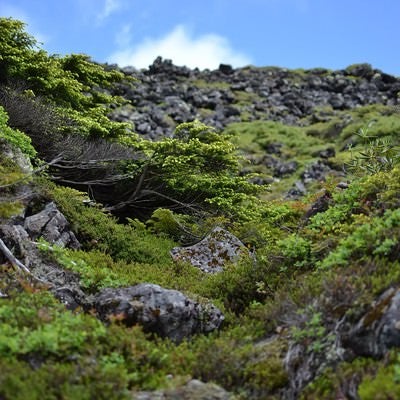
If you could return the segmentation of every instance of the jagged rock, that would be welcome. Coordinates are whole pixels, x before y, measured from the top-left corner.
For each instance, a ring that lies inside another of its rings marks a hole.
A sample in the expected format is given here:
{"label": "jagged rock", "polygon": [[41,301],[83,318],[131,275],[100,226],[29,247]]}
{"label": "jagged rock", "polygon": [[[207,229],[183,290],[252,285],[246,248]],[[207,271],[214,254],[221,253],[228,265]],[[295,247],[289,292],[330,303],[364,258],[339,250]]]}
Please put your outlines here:
{"label": "jagged rock", "polygon": [[92,296],[84,293],[80,286],[80,280],[79,276],[71,271],[68,271],[49,261],[40,253],[33,239],[28,233],[22,225],[15,224],[11,221],[0,226],[0,236],[9,248],[13,249],[13,253],[32,273],[33,277],[38,279],[42,282],[48,284],[49,288],[58,299],[65,304],[68,309],[74,309],[79,306],[85,309],[91,309],[93,300]]}
{"label": "jagged rock", "polygon": [[219,67],[219,71],[225,74],[229,75],[234,73],[234,71],[231,65],[224,64],[220,64]]}
{"label": "jagged rock", "polygon": [[206,383],[193,379],[183,386],[173,389],[161,390],[153,392],[141,392],[134,394],[133,398],[136,400],[233,400],[234,396],[219,386],[213,383]]}
{"label": "jagged rock", "polygon": [[35,240],[40,237],[42,237],[51,244],[55,244],[62,247],[68,247],[76,249],[80,247],[80,245],[73,232],[69,229],[70,227],[68,222],[65,217],[57,208],[55,204],[51,202],[40,212],[26,218],[24,223],[24,227],[34,241]]}
{"label": "jagged rock", "polygon": [[326,159],[330,158],[335,157],[336,153],[334,148],[333,147],[329,147],[325,149],[314,154],[312,155],[316,155],[322,158]]}
{"label": "jagged rock", "polygon": [[388,350],[394,347],[400,347],[400,289],[388,288],[371,307],[369,311],[362,317],[356,325],[342,335],[342,345],[352,353],[358,356],[379,358],[384,356]]}
{"label": "jagged rock", "polygon": [[[388,288],[371,306],[370,309],[357,320],[353,322],[354,316],[350,315],[338,320],[324,336],[319,339],[318,350],[313,348],[305,341],[291,343],[285,357],[285,368],[289,376],[289,387],[285,392],[284,398],[291,399],[296,399],[304,387],[328,367],[333,367],[342,361],[351,361],[357,357],[367,357],[380,358],[385,357],[390,349],[400,347],[400,288]],[[357,381],[350,379],[342,389],[345,394],[344,398],[358,399],[358,397],[350,395],[357,392]]]}
{"label": "jagged rock", "polygon": [[286,175],[289,175],[295,172],[299,164],[295,161],[283,162],[278,159],[274,158],[272,165],[274,176],[278,177],[282,177]]}
{"label": "jagged rock", "polygon": [[211,304],[203,305],[187,297],[179,291],[166,289],[154,284],[145,283],[125,288],[106,288],[97,294],[95,300],[95,307],[100,318],[105,321],[116,317],[128,326],[138,324],[142,325],[145,331],[155,333],[162,337],[167,337],[176,342],[180,342],[185,338],[198,333],[206,333],[218,329],[224,318],[220,310]]}
{"label": "jagged rock", "polygon": [[265,148],[266,153],[271,154],[281,155],[281,150],[283,146],[283,144],[281,143],[269,143],[265,146],[264,150]]}
{"label": "jagged rock", "polygon": [[183,247],[176,247],[171,250],[171,255],[174,261],[182,261],[187,262],[207,273],[211,273],[222,272],[224,265],[228,262],[236,262],[244,254],[248,254],[248,251],[244,245],[239,239],[229,232],[217,226],[212,232],[201,241],[193,246]]}

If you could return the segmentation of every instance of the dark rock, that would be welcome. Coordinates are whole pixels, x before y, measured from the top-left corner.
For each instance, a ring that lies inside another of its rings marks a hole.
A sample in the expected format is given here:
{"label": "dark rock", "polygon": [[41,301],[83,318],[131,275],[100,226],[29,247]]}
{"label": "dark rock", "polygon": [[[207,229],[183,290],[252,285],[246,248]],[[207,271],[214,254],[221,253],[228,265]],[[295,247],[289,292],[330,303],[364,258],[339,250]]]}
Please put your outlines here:
{"label": "dark rock", "polygon": [[334,148],[332,147],[328,147],[328,148],[313,154],[313,156],[318,156],[322,158],[326,159],[330,158],[335,157],[336,153]]}
{"label": "dark rock", "polygon": [[55,204],[52,202],[47,204],[43,211],[26,218],[24,223],[24,227],[28,233],[31,239],[35,240],[40,237],[42,237],[51,244],[55,244],[62,247],[68,247],[76,249],[80,247],[80,245],[74,234],[70,229],[70,225],[62,213],[57,208]]}
{"label": "dark rock", "polygon": [[301,181],[296,181],[294,185],[288,192],[285,197],[288,199],[297,199],[305,195],[307,192],[306,188],[303,182]]}
{"label": "dark rock", "polygon": [[22,225],[16,225],[12,222],[0,225],[0,235],[8,247],[13,249],[13,253],[31,272],[34,278],[39,279],[42,283],[47,284],[49,288],[57,298],[66,305],[67,309],[74,309],[79,306],[86,310],[91,308],[93,304],[92,296],[85,294],[80,286],[80,280],[79,276],[71,271],[65,270],[54,263],[47,260],[37,248],[31,237]]}
{"label": "dark rock", "polygon": [[329,191],[323,190],[319,195],[317,198],[311,205],[307,211],[305,215],[305,219],[308,219],[317,214],[326,211],[329,207],[329,206],[332,202],[332,196],[330,192]]}
{"label": "dark rock", "polygon": [[190,70],[186,67],[180,67],[173,65],[172,61],[168,59],[163,60],[162,57],[158,57],[154,60],[153,64],[149,66],[148,72],[150,75],[159,74],[167,74],[172,77],[173,75],[187,77],[190,75]]}
{"label": "dark rock", "polygon": [[368,311],[359,321],[356,325],[352,325],[351,329],[343,333],[341,338],[343,347],[349,349],[353,354],[357,356],[381,358],[393,347],[400,347],[400,289],[388,288],[371,307]]}
{"label": "dark rock", "polygon": [[177,342],[198,333],[206,333],[218,329],[224,318],[220,310],[211,304],[203,305],[190,299],[178,291],[166,289],[154,284],[145,283],[125,288],[106,288],[96,295],[95,302],[95,307],[100,318],[105,321],[116,318],[128,326],[138,324],[142,325],[145,331],[157,334],[162,337],[167,337]]}
{"label": "dark rock", "polygon": [[363,78],[370,79],[371,79],[375,72],[372,68],[370,64],[364,63],[362,64],[357,64],[347,67],[345,71],[346,75],[350,75]]}
{"label": "dark rock", "polygon": [[288,162],[277,162],[275,166],[273,167],[274,173],[275,176],[281,177],[287,175],[289,175],[295,172],[299,164],[295,161],[290,161]]}
{"label": "dark rock", "polygon": [[319,160],[318,161],[312,164],[306,169],[302,175],[302,179],[304,183],[308,183],[312,181],[320,181],[324,180],[326,175],[331,171],[331,168],[328,166],[323,162]]}
{"label": "dark rock", "polygon": [[336,186],[337,188],[342,189],[347,189],[349,186],[350,185],[346,182],[339,182]]}
{"label": "dark rock", "polygon": [[227,106],[223,108],[223,111],[224,117],[228,118],[232,116],[236,116],[240,115],[240,111],[235,107],[231,106]]}
{"label": "dark rock", "polygon": [[218,70],[224,74],[229,75],[234,73],[234,70],[231,65],[224,64],[220,64]]}
{"label": "dark rock", "polygon": [[264,148],[267,153],[272,154],[281,155],[281,149],[283,145],[282,143],[268,143]]}
{"label": "dark rock", "polygon": [[241,256],[248,253],[248,251],[242,242],[236,237],[227,231],[217,226],[211,233],[198,243],[192,246],[186,247],[176,247],[171,250],[171,254],[174,261],[182,261],[187,262],[200,269],[204,272],[210,273],[221,272],[224,266],[227,262],[237,262]]}
{"label": "dark rock", "polygon": [[330,105],[335,109],[344,109],[345,107],[345,102],[342,94],[340,93],[336,94],[334,94],[330,97],[329,102]]}

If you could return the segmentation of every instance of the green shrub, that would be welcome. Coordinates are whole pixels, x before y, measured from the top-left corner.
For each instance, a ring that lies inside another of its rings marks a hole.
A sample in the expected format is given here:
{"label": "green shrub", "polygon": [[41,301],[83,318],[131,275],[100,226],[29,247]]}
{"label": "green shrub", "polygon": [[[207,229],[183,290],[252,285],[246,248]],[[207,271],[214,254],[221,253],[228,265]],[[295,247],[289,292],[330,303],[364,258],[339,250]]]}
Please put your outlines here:
{"label": "green shrub", "polygon": [[102,66],[91,61],[88,56],[75,54],[62,57],[55,55],[48,55],[44,50],[40,49],[36,40],[25,31],[25,23],[9,18],[0,18],[0,36],[2,40],[0,44],[0,69],[1,83],[6,84],[17,81],[21,83],[36,96],[45,96],[47,100],[59,106],[59,113],[75,121],[75,125],[64,125],[65,130],[73,130],[81,134],[101,136],[116,136],[126,133],[126,124],[111,121],[107,116],[113,105],[121,104],[121,99],[112,96],[102,89],[109,87],[114,83],[122,80],[123,74],[115,70],[106,71]]}
{"label": "green shrub", "polygon": [[0,139],[4,139],[16,148],[19,149],[26,155],[32,159],[37,155],[36,150],[32,147],[31,141],[29,137],[23,133],[17,130],[13,129],[8,126],[8,116],[3,107],[0,104]]}
{"label": "green shrub", "polygon": [[173,262],[168,252],[174,247],[175,243],[165,238],[158,237],[143,229],[138,225],[119,224],[116,219],[110,215],[105,213],[96,206],[84,204],[89,200],[84,194],[73,189],[45,184],[50,187],[49,195],[53,197],[57,204],[70,222],[74,231],[82,242],[87,250],[94,249],[108,254],[116,260],[123,260],[127,262],[135,262],[148,264],[152,263],[169,265]]}
{"label": "green shrub", "polygon": [[393,399],[398,398],[400,391],[400,367],[399,358],[397,355],[397,360],[389,365],[380,367],[374,376],[370,376],[369,374],[364,375],[361,383],[360,383],[358,392],[361,400],[376,400]]}
{"label": "green shrub", "polygon": [[277,246],[281,253],[282,257],[284,257],[284,262],[285,268],[302,268],[310,265],[311,261],[311,249],[312,245],[310,241],[306,239],[301,237],[299,233],[295,234],[292,234],[285,238],[278,241]]}
{"label": "green shrub", "polygon": [[338,265],[343,266],[348,265],[351,259],[357,258],[361,258],[365,256],[384,256],[390,259],[394,255],[397,250],[398,244],[398,238],[400,234],[400,209],[395,210],[387,210],[382,217],[376,217],[371,220],[355,228],[352,233],[340,241],[336,249],[329,254],[320,264],[320,268],[327,268]]}

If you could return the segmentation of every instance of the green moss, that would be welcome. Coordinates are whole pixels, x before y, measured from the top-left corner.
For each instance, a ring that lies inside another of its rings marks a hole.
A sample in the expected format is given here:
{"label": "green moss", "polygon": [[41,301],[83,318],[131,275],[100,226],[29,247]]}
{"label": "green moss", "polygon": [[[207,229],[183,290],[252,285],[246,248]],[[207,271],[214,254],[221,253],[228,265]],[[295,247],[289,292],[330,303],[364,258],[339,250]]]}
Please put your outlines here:
{"label": "green moss", "polygon": [[20,214],[23,210],[23,206],[21,202],[17,201],[0,201],[0,218],[9,218],[16,215]]}
{"label": "green moss", "polygon": [[397,354],[397,359],[392,353],[392,364],[380,367],[374,376],[369,374],[364,375],[363,379],[359,386],[359,395],[361,400],[376,400],[393,399],[398,398],[400,391],[400,359]]}
{"label": "green moss", "polygon": [[41,242],[40,247],[45,253],[52,257],[64,267],[79,273],[83,287],[91,291],[96,291],[106,287],[116,287],[134,285],[139,283],[148,282],[158,284],[164,287],[187,291],[192,291],[198,289],[202,282],[206,277],[201,273],[199,269],[193,267],[188,264],[176,264],[169,262],[168,264],[150,263],[137,263],[127,262],[123,260],[115,261],[110,256],[99,251],[75,251],[48,245],[47,243]]}
{"label": "green moss", "polygon": [[191,85],[200,89],[210,89],[225,90],[230,88],[230,87],[229,83],[217,81],[207,81],[204,79],[198,79],[194,80],[190,80]]}
{"label": "green moss", "polygon": [[253,92],[239,91],[235,91],[234,94],[235,99],[233,103],[239,106],[244,106],[253,104],[256,102],[261,100],[260,96],[257,93]]}

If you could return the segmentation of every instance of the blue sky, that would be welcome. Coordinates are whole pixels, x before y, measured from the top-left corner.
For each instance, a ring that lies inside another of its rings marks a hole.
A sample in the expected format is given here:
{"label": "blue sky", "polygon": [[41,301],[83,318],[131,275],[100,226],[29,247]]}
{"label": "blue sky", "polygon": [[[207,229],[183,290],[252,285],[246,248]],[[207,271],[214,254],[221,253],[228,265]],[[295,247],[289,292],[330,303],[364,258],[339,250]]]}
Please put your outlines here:
{"label": "blue sky", "polygon": [[180,0],[0,0],[0,16],[20,19],[28,24],[28,31],[40,41],[48,52],[57,54],[80,53],[89,54],[95,61],[132,65],[138,68],[147,67],[159,55],[173,60],[176,65],[215,69],[221,63],[227,63],[237,67],[247,65],[299,68],[325,67],[333,69],[340,69],[354,63],[367,62],[388,73],[400,76],[400,0]]}

